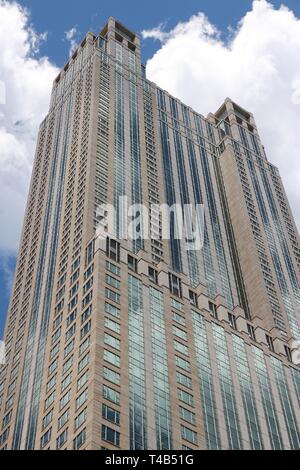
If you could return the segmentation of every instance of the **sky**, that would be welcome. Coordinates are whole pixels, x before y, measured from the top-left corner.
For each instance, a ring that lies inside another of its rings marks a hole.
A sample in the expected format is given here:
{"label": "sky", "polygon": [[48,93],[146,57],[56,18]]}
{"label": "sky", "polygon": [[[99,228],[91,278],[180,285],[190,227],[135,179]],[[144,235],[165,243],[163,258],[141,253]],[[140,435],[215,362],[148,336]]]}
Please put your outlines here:
{"label": "sky", "polygon": [[38,127],[47,112],[52,81],[87,31],[99,32],[109,16],[114,16],[142,37],[142,60],[147,66],[147,77],[204,115],[216,111],[227,96],[254,113],[269,160],[279,167],[299,228],[300,224],[299,189],[300,173],[298,134],[300,125],[300,0],[194,0],[177,1],[171,0],[144,2],[134,0],[101,2],[94,0],[22,0],[16,1],[0,0],[0,211],[1,219],[0,242],[0,339],[2,335],[7,310],[30,178]]}

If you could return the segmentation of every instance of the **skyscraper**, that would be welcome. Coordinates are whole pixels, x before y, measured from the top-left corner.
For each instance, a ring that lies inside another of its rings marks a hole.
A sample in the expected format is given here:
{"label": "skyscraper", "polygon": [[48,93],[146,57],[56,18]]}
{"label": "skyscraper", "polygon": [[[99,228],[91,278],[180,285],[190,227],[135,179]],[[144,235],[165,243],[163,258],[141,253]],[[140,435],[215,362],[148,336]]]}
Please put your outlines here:
{"label": "skyscraper", "polygon": [[[278,171],[267,159],[252,115],[227,98],[218,111],[205,118],[146,79],[140,56],[140,42],[136,35],[111,17],[99,36],[89,33],[54,82],[49,113],[41,123],[14,284],[5,331],[6,365],[0,367],[0,449],[297,449],[300,443],[299,429],[300,378],[295,341],[300,339],[300,254],[298,233]],[[202,249],[187,249],[186,239],[174,236],[175,218],[171,216],[171,238],[164,237],[160,204],[172,206],[204,205]],[[145,236],[145,226],[140,222],[139,236],[133,239],[122,236],[127,217],[124,195],[129,206],[142,205],[149,209],[149,237]],[[98,227],[106,223],[105,204],[114,207],[114,232],[99,238]]]}

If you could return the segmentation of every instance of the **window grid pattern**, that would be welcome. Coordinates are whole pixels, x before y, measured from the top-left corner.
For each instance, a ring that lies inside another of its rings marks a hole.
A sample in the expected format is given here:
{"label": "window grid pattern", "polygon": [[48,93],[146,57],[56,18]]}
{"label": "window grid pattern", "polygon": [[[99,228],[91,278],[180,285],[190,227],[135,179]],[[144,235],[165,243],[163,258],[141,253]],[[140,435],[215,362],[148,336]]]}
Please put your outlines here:
{"label": "window grid pattern", "polygon": [[250,373],[248,360],[244,340],[236,335],[232,335],[233,347],[235,356],[235,360],[238,374],[246,418],[251,444],[251,448],[255,450],[262,450],[263,448],[261,433],[253,388]]}
{"label": "window grid pattern", "polygon": [[170,400],[169,377],[166,341],[165,320],[164,309],[163,294],[150,286],[149,292],[152,344],[153,372],[153,377],[155,400],[155,417],[156,425],[157,449],[162,450],[172,449],[172,442]]}
{"label": "window grid pattern", "polygon": [[142,294],[142,284],[140,280],[129,274],[128,281],[128,350],[129,372],[129,416],[130,438],[130,449],[135,450],[140,450],[147,449],[147,429],[146,406],[145,373],[145,355],[144,332],[144,318]]}
{"label": "window grid pattern", "polygon": [[233,383],[230,366],[230,360],[227,347],[226,334],[223,329],[223,328],[216,324],[212,324],[215,349],[221,387],[225,418],[230,449],[238,450],[242,448],[240,429]]}
{"label": "window grid pattern", "polygon": [[299,432],[291,399],[290,394],[288,387],[283,364],[278,359],[271,355],[271,362],[275,374],[277,386],[279,393],[281,403],[283,410],[288,433],[291,448],[295,450],[300,448],[300,437]]}
{"label": "window grid pattern", "polygon": [[199,313],[192,311],[193,330],[195,345],[198,370],[198,375],[200,382],[200,386],[202,402],[202,407],[205,426],[205,432],[207,447],[214,450],[220,449],[220,440],[216,408],[215,395],[213,381],[213,376],[209,351],[207,334],[205,320]]}
{"label": "window grid pattern", "polygon": [[282,439],[275,407],[274,404],[274,400],[269,377],[264,357],[264,353],[258,348],[252,345],[252,353],[254,357],[254,361],[259,384],[261,393],[264,410],[268,429],[272,447],[273,450],[281,450],[283,447]]}

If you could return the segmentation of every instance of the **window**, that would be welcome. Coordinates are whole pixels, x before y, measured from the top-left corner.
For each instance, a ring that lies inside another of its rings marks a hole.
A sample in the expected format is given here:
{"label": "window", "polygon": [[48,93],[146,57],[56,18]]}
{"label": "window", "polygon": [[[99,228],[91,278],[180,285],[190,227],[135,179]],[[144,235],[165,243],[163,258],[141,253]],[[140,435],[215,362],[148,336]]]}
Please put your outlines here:
{"label": "window", "polygon": [[114,321],[111,320],[107,318],[105,318],[105,327],[110,330],[116,332],[114,333],[120,334],[121,329],[119,324]]}
{"label": "window", "polygon": [[54,402],[55,394],[55,390],[45,401],[45,410],[49,408],[52,403]]}
{"label": "window", "polygon": [[63,309],[64,305],[64,299],[60,301],[57,305],[55,309],[55,313],[56,315]]}
{"label": "window", "polygon": [[174,347],[177,352],[179,352],[184,355],[188,356],[189,354],[188,347],[182,344],[177,341],[174,340]]}
{"label": "window", "polygon": [[103,370],[103,375],[104,379],[113,383],[116,385],[120,385],[120,374],[106,367],[104,367]]}
{"label": "window", "polygon": [[183,326],[185,326],[186,325],[185,318],[177,313],[175,312],[173,312],[173,320],[182,325]]}
{"label": "window", "polygon": [[82,308],[85,308],[92,300],[93,295],[93,291],[90,291],[83,300],[82,303]]}
{"label": "window", "polygon": [[151,267],[150,268],[149,266],[148,271],[149,278],[153,283],[158,284],[158,274],[156,270]]}
{"label": "window", "polygon": [[113,316],[117,318],[120,318],[120,309],[112,305],[107,302],[105,304],[105,309],[106,313],[108,313]]}
{"label": "window", "polygon": [[120,294],[119,294],[115,292],[110,289],[106,288],[105,290],[105,294],[106,298],[113,301],[113,302],[120,303]]}
{"label": "window", "polygon": [[67,410],[67,411],[63,413],[64,414],[60,416],[58,420],[58,430],[59,430],[68,422],[69,418],[69,410]]}
{"label": "window", "polygon": [[102,425],[102,440],[109,442],[114,445],[117,446],[121,445],[120,444],[120,433],[104,425]]}
{"label": "window", "polygon": [[196,424],[195,414],[192,412],[182,407],[180,407],[180,415],[183,420],[188,422],[194,425]]}
{"label": "window", "polygon": [[128,255],[128,268],[132,271],[136,273],[137,273],[137,259],[133,257],[130,255]]}
{"label": "window", "polygon": [[7,427],[11,420],[12,414],[12,410],[4,416],[2,423],[2,428],[3,430],[6,426]]}
{"label": "window", "polygon": [[90,357],[88,353],[86,356],[85,356],[79,361],[78,366],[78,370],[79,374],[89,363],[89,361]]}
{"label": "window", "polygon": [[60,403],[60,408],[58,409],[62,410],[69,402],[71,398],[71,391],[69,391],[61,398]]}
{"label": "window", "polygon": [[120,393],[111,388],[106,386],[107,385],[103,385],[103,397],[108,400],[116,404],[120,404]]}
{"label": "window", "polygon": [[108,261],[106,263],[106,269],[110,272],[118,276],[120,276],[120,268],[117,266]]}
{"label": "window", "polygon": [[187,333],[184,331],[180,329],[175,326],[173,326],[173,334],[178,337],[186,341],[187,341]]}
{"label": "window", "polygon": [[46,388],[46,392],[48,393],[56,384],[56,375],[54,375],[48,382]]}
{"label": "window", "polygon": [[120,340],[106,333],[104,335],[104,342],[105,344],[110,346],[115,349],[120,350]]}
{"label": "window", "polygon": [[76,270],[79,267],[80,263],[80,257],[78,257],[73,263],[71,267],[72,272]]}
{"label": "window", "polygon": [[60,338],[61,334],[61,327],[59,327],[57,331],[56,329],[56,332],[53,334],[51,342],[52,345]]}
{"label": "window", "polygon": [[71,356],[63,365],[63,374],[64,374],[72,367],[73,363],[73,356]]}
{"label": "window", "polygon": [[56,359],[55,361],[51,363],[48,369],[48,375],[51,375],[57,368],[58,364],[58,360]]}
{"label": "window", "polygon": [[41,448],[44,448],[49,442],[51,438],[52,430],[52,428],[51,428],[42,436],[41,441]]}
{"label": "window", "polygon": [[292,359],[292,353],[290,348],[286,345],[284,345],[285,353],[289,362],[293,362]]}
{"label": "window", "polygon": [[176,366],[189,372],[190,372],[190,366],[189,362],[177,356],[175,356],[175,358]]}
{"label": "window", "polygon": [[76,328],[76,324],[73,324],[70,329],[66,332],[65,336],[65,340],[66,342],[75,334]]}
{"label": "window", "polygon": [[177,382],[189,388],[192,388],[192,382],[191,378],[179,372],[176,372],[176,376]]}
{"label": "window", "polygon": [[77,311],[76,309],[68,316],[67,321],[67,327],[69,327],[76,319]]}
{"label": "window", "polygon": [[56,448],[59,449],[66,443],[68,436],[68,429],[66,429],[57,439],[56,444]]}
{"label": "window", "polygon": [[86,421],[87,413],[87,409],[84,409],[75,419],[75,430],[79,429],[85,422]]}
{"label": "window", "polygon": [[120,244],[115,240],[108,238],[107,237],[107,241],[106,252],[107,256],[114,261],[119,262],[120,260]]}
{"label": "window", "polygon": [[177,392],[179,400],[185,403],[190,406],[194,406],[194,403],[193,396],[189,393],[180,389],[178,389]]}
{"label": "window", "polygon": [[171,299],[171,306],[176,309],[180,311],[183,311],[184,307],[184,305],[176,300],[175,299]]}
{"label": "window", "polygon": [[92,311],[92,305],[90,305],[83,313],[81,316],[81,324],[83,325],[88,319],[91,315]]}
{"label": "window", "polygon": [[90,344],[90,336],[84,340],[83,343],[80,344],[79,351],[79,356],[80,356],[89,348]]}
{"label": "window", "polygon": [[70,291],[69,296],[70,300],[78,291],[79,287],[79,282],[77,282],[72,288]]}
{"label": "window", "polygon": [[196,445],[197,445],[198,440],[197,437],[197,433],[184,426],[181,426],[181,437],[186,440]]}
{"label": "window", "polygon": [[104,404],[102,406],[102,417],[107,420],[110,421],[115,424],[119,425],[120,421],[120,415],[119,411],[113,409]]}
{"label": "window", "polygon": [[229,312],[228,313],[228,319],[230,324],[232,328],[236,330],[237,328],[236,321],[236,317],[232,314]]}
{"label": "window", "polygon": [[70,283],[71,285],[78,279],[80,271],[78,268],[71,277],[70,279]]}
{"label": "window", "polygon": [[254,327],[250,324],[248,322],[247,327],[248,333],[251,339],[255,341],[256,341],[255,331]]}
{"label": "window", "polygon": [[80,340],[81,340],[90,332],[91,328],[91,320],[89,320],[82,328],[80,332]]}
{"label": "window", "polygon": [[197,294],[194,292],[190,290],[189,289],[189,294],[190,304],[196,307],[198,307],[198,301]]}
{"label": "window", "polygon": [[[7,391],[8,395],[11,395],[14,391],[16,387],[17,380],[16,379],[12,382],[11,382],[9,386]],[[0,393],[2,392],[4,387],[4,384],[3,381],[1,385],[0,383]]]}
{"label": "window", "polygon": [[[94,269],[94,265],[91,265],[86,271],[84,274],[84,280],[86,281],[92,274]],[[79,270],[78,272],[78,277],[79,275]]]}
{"label": "window", "polygon": [[268,347],[270,351],[274,352],[274,345],[272,337],[266,334],[266,338]]}
{"label": "window", "polygon": [[43,429],[45,429],[51,422],[53,418],[53,408],[43,419]]}
{"label": "window", "polygon": [[88,246],[86,249],[85,265],[88,266],[92,261],[94,256],[94,252],[95,242],[94,239]]}
{"label": "window", "polygon": [[77,305],[78,299],[78,295],[77,295],[69,302],[68,306],[68,310],[70,313],[72,309],[73,311],[73,308]]}
{"label": "window", "polygon": [[169,287],[172,294],[177,296],[178,297],[182,297],[181,279],[176,276],[173,274],[169,273]]}
{"label": "window", "polygon": [[77,381],[77,391],[81,389],[87,382],[89,377],[89,373],[87,370]]}
{"label": "window", "polygon": [[62,391],[63,391],[71,384],[72,380],[72,373],[70,373],[62,382]]}
{"label": "window", "polygon": [[211,302],[208,303],[209,309],[209,310],[212,316],[217,319],[217,308],[215,304]]}
{"label": "window", "polygon": [[87,401],[88,397],[88,389],[85,389],[77,399],[76,402],[76,410],[77,410]]}
{"label": "window", "polygon": [[104,350],[104,360],[118,367],[120,367],[120,357],[113,353],[107,350]]}
{"label": "window", "polygon": [[72,351],[74,347],[75,340],[73,339],[64,349],[64,358],[66,358]]}
{"label": "window", "polygon": [[[6,411],[8,411],[13,405],[14,399],[14,395],[13,395],[6,401],[5,410]],[[53,402],[49,403],[52,404],[52,403]],[[2,396],[1,399],[2,401]],[[50,400],[50,397],[49,398]]]}
{"label": "window", "polygon": [[55,320],[53,323],[53,330],[54,330],[59,327],[59,326],[61,323],[63,318],[63,314],[60,314]]}
{"label": "window", "polygon": [[106,283],[114,288],[119,289],[120,287],[120,281],[113,277],[107,274],[106,275]]}
{"label": "window", "polygon": [[73,449],[76,450],[77,450],[82,447],[86,440],[86,429],[83,429],[76,437],[73,442]]}
{"label": "window", "polygon": [[53,347],[50,353],[50,359],[52,359],[57,355],[59,351],[60,343],[57,343],[56,346]]}

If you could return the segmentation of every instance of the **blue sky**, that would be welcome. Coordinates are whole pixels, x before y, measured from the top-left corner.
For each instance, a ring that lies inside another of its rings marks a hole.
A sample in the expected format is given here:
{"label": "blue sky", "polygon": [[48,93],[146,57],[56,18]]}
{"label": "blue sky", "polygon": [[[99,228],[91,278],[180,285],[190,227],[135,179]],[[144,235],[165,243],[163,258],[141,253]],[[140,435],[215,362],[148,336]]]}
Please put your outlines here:
{"label": "blue sky", "polygon": [[[238,22],[243,18],[247,11],[251,10],[252,0],[187,0],[183,1],[165,0],[153,0],[145,3],[140,0],[110,0],[109,2],[93,0],[80,1],[76,0],[19,0],[18,3],[28,9],[30,13],[30,22],[38,34],[47,31],[47,39],[40,45],[39,56],[47,56],[54,65],[61,67],[68,59],[69,44],[65,38],[65,32],[75,27],[78,33],[75,38],[78,42],[85,34],[87,30],[98,32],[105,23],[108,16],[115,16],[128,27],[138,33],[142,31],[154,28],[161,24],[169,31],[180,22],[187,22],[191,16],[200,12],[204,12],[212,23],[221,31],[224,37],[228,32],[228,28],[237,26]],[[2,335],[9,297],[9,275],[15,264],[15,256],[10,256],[3,260],[0,255],[0,339]],[[144,62],[151,58],[161,46],[159,41],[152,39],[142,40],[142,53]],[[277,8],[283,3],[294,12],[300,18],[300,0],[269,0]]]}
{"label": "blue sky", "polygon": [[[87,30],[98,32],[105,23],[108,16],[114,16],[136,32],[152,28],[161,23],[166,23],[166,28],[171,29],[180,21],[187,21],[192,15],[202,11],[207,15],[210,21],[222,31],[226,31],[229,26],[234,26],[245,14],[251,8],[252,0],[187,0],[183,1],[175,0],[153,0],[149,1],[133,0],[124,1],[118,0],[101,1],[97,0],[87,0],[83,2],[76,0],[20,0],[19,3],[30,10],[33,25],[38,32],[48,31],[48,38],[40,52],[50,57],[58,66],[62,66],[66,61],[68,54],[68,45],[63,43],[64,32],[75,26],[83,38]],[[270,0],[277,8],[283,3],[300,15],[300,0]],[[144,41],[142,52],[144,61],[151,57],[159,45],[153,41]]]}

